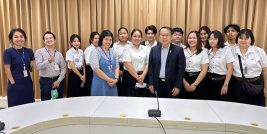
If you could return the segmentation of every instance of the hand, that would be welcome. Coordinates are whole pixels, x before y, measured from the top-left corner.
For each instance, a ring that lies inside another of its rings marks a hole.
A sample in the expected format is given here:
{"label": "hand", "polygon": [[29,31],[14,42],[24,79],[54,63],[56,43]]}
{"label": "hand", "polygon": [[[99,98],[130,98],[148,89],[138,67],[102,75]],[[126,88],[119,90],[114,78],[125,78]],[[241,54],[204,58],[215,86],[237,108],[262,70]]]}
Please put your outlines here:
{"label": "hand", "polygon": [[56,80],[58,81],[55,81],[52,85],[53,87],[51,88],[58,88],[60,84],[60,81]]}
{"label": "hand", "polygon": [[197,88],[196,87],[193,82],[190,87],[190,90],[193,91]]}
{"label": "hand", "polygon": [[223,86],[221,90],[221,95],[226,95],[227,94],[228,86]]}
{"label": "hand", "polygon": [[85,82],[85,75],[83,75],[80,77],[81,81]]}
{"label": "hand", "polygon": [[154,93],[154,87],[155,86],[151,85],[149,86],[149,90],[150,90],[153,95]]}
{"label": "hand", "polygon": [[172,91],[173,95],[172,93],[172,96],[177,96],[179,94],[180,90],[179,88],[174,87]]}
{"label": "hand", "polygon": [[54,57],[52,56],[54,55],[50,55],[48,59],[48,60],[51,64],[52,61],[55,61]]}
{"label": "hand", "polygon": [[184,80],[183,83],[185,89],[189,92],[191,92],[189,83],[188,82]]}
{"label": "hand", "polygon": [[117,80],[113,79],[111,79],[107,82],[110,87],[114,87],[117,82]]}
{"label": "hand", "polygon": [[10,81],[10,82],[13,86],[15,83],[14,79],[13,81]]}
{"label": "hand", "polygon": [[142,86],[143,82],[143,81],[140,77],[140,76],[139,74],[136,78],[136,79]]}
{"label": "hand", "polygon": [[267,97],[267,87],[264,87],[264,97]]}
{"label": "hand", "polygon": [[119,77],[123,77],[123,72],[125,71],[119,71]]}

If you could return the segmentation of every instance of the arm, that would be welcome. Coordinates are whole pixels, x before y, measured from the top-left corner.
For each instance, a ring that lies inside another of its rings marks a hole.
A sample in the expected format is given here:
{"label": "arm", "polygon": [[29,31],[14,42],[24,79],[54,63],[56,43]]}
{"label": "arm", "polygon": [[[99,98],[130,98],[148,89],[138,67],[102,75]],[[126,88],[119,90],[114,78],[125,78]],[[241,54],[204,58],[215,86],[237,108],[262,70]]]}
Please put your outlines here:
{"label": "arm", "polygon": [[[232,75],[233,69],[233,62],[229,63],[227,63],[227,72],[224,84],[227,84],[228,85]],[[221,95],[223,95],[227,94],[228,86],[223,86],[221,91]]]}
{"label": "arm", "polygon": [[154,66],[153,59],[153,50],[152,48],[149,55],[149,59],[148,68],[150,71],[148,72],[149,78],[149,88],[152,94],[154,94],[154,90],[153,81],[154,77],[153,79],[154,75],[153,77],[154,69],[153,64]]}
{"label": "arm", "polygon": [[58,77],[57,81],[55,81],[52,85],[53,87],[51,88],[58,88],[60,86],[60,82],[65,78],[66,70],[66,64],[62,55],[61,55],[60,59],[60,63],[59,66],[60,70],[59,79]]}
{"label": "arm", "polygon": [[42,54],[37,50],[35,54],[35,60],[36,68],[39,70],[46,68],[47,66],[50,62],[48,60],[44,60],[43,62],[43,59]]}
{"label": "arm", "polygon": [[178,61],[178,66],[177,70],[178,70],[177,72],[175,84],[175,87],[179,89],[182,89],[182,85],[184,77],[185,70],[186,60],[185,62],[185,57],[184,53],[182,49],[179,50],[182,50],[178,53],[179,55],[179,57],[177,63]]}
{"label": "arm", "polygon": [[[108,82],[112,79],[108,77],[102,70],[100,70],[99,68],[96,68],[92,70],[102,79]],[[115,70],[116,71],[116,70]],[[115,73],[116,73],[116,72]]]}
{"label": "arm", "polygon": [[123,62],[125,67],[126,67],[127,71],[135,78],[139,77],[138,76],[138,75],[134,69],[131,64],[131,62]]}
{"label": "arm", "polygon": [[10,64],[4,64],[6,74],[9,80],[12,85],[16,83],[15,82],[11,73],[10,66]]}
{"label": "arm", "polygon": [[263,68],[262,67],[262,71],[264,82],[264,97],[267,97],[267,67]]}
{"label": "arm", "polygon": [[74,73],[78,75],[81,79],[83,81],[84,81],[83,77],[80,73],[75,66],[73,61],[68,61],[70,66],[72,70],[73,72],[74,70]]}
{"label": "arm", "polygon": [[208,63],[204,64],[202,64],[201,67],[201,71],[199,75],[195,81],[196,82],[192,83],[190,89],[191,87],[191,91],[194,91],[196,89],[196,85],[195,87],[194,83],[197,85],[201,82],[206,75],[207,73],[208,67]]}
{"label": "arm", "polygon": [[148,72],[148,64],[146,64],[143,72],[141,76],[141,77],[143,81]]}

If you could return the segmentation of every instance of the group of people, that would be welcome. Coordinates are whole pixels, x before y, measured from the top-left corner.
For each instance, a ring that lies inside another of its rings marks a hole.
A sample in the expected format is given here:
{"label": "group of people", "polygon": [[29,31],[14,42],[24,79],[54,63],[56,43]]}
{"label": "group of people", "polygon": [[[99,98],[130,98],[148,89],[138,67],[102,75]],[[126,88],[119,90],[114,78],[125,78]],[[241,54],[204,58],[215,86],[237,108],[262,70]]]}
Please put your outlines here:
{"label": "group of people", "polygon": [[[64,82],[66,70],[66,61],[69,71],[67,97],[90,96],[121,96],[144,97],[156,96],[164,98],[202,99],[226,101],[250,104],[254,105],[265,106],[265,98],[267,95],[267,59],[266,52],[261,48],[254,46],[255,39],[251,29],[240,29],[239,25],[230,24],[223,29],[227,39],[225,43],[223,35],[219,30],[212,31],[206,26],[201,27],[198,31],[193,31],[189,32],[184,45],[182,41],[184,33],[182,29],[177,27],[173,28],[166,26],[159,28],[159,41],[156,41],[157,30],[154,25],[147,26],[145,30],[145,34],[147,41],[142,42],[143,32],[139,29],[133,29],[130,34],[131,42],[128,38],[128,31],[125,27],[121,27],[118,31],[119,42],[113,43],[114,39],[112,32],[105,30],[100,34],[96,32],[92,32],[89,39],[90,45],[84,51],[80,49],[81,41],[79,35],[73,34],[70,38],[71,48],[67,51],[65,60],[61,53],[55,49],[56,37],[52,32],[46,32],[43,36],[45,47],[37,50],[34,55],[33,51],[29,48],[22,47],[26,40],[26,33],[21,29],[15,29],[11,30],[9,37],[12,47],[5,50],[3,56],[5,71],[8,78],[7,94],[9,107],[34,102],[33,85],[30,75],[34,64],[39,71],[40,78],[41,100],[51,100],[51,91],[57,90],[58,94],[58,98],[63,98]],[[250,94],[244,90],[243,77],[253,84],[262,86],[261,92],[255,94]]]}

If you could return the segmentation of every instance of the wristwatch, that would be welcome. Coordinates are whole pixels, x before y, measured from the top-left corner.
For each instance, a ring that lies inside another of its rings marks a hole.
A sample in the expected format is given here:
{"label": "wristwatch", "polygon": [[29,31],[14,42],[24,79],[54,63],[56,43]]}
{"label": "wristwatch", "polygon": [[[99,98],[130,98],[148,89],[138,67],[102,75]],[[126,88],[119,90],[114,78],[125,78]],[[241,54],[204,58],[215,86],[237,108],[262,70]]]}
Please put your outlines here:
{"label": "wristwatch", "polygon": [[197,87],[197,84],[193,83],[196,87]]}
{"label": "wristwatch", "polygon": [[119,78],[113,78],[116,79],[118,82],[119,80]]}
{"label": "wristwatch", "polygon": [[223,86],[228,86],[228,84],[224,84]]}

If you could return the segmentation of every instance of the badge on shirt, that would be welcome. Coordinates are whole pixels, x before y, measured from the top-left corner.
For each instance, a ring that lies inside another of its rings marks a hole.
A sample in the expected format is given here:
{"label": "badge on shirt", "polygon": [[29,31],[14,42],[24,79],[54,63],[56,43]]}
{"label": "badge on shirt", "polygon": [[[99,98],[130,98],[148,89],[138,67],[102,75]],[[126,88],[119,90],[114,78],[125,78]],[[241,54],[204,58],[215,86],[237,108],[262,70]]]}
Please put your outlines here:
{"label": "badge on shirt", "polygon": [[25,70],[23,71],[24,77],[26,77],[28,76],[27,70]]}
{"label": "badge on shirt", "polygon": [[75,58],[75,62],[79,62],[79,58]]}
{"label": "badge on shirt", "polygon": [[59,69],[58,63],[57,65],[55,62],[54,66],[56,71],[60,70]]}

